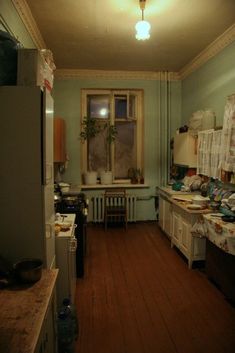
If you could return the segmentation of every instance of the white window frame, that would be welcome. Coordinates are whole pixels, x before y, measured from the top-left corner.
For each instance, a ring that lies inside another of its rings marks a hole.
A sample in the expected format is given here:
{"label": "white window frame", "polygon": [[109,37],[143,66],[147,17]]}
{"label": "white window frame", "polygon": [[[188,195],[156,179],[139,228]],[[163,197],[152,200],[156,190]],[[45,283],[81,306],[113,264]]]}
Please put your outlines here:
{"label": "white window frame", "polygon": [[[120,119],[125,125],[125,121],[131,121],[136,120],[136,137],[137,151],[136,149],[137,157],[137,164],[136,168],[141,169],[144,175],[144,162],[143,158],[144,156],[143,149],[144,131],[143,102],[144,96],[143,98],[144,93],[142,89],[81,89],[81,108],[80,127],[80,131],[82,131],[82,121],[84,117],[88,115],[87,108],[87,96],[92,95],[110,95],[110,108],[110,123],[113,124],[119,120],[115,119],[114,112],[114,96],[118,94],[119,95],[126,94],[129,98],[130,94],[137,96],[136,97],[136,118],[130,117],[124,120]],[[88,168],[87,161],[87,141],[83,141],[85,142],[81,142],[81,169],[82,173],[86,172]],[[115,176],[114,163],[114,157],[115,141],[111,146],[111,166],[114,177]],[[121,179],[115,179],[116,182],[121,181]],[[129,102],[127,102],[127,110],[129,106]]]}

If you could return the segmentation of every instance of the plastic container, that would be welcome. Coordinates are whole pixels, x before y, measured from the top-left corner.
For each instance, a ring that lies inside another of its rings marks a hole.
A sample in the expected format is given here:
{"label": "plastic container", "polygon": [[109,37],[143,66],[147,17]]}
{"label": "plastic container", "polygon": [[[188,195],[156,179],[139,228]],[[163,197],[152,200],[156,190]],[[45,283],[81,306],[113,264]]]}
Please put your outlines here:
{"label": "plastic container", "polygon": [[78,318],[77,315],[76,307],[72,304],[70,299],[69,298],[65,298],[63,301],[63,308],[68,308],[70,310],[71,314],[72,322],[73,320],[74,339],[77,340],[79,332]]}
{"label": "plastic container", "polygon": [[74,325],[70,309],[67,307],[63,308],[65,309],[59,312],[57,324],[58,334],[58,353],[75,353],[75,349],[74,330]]}

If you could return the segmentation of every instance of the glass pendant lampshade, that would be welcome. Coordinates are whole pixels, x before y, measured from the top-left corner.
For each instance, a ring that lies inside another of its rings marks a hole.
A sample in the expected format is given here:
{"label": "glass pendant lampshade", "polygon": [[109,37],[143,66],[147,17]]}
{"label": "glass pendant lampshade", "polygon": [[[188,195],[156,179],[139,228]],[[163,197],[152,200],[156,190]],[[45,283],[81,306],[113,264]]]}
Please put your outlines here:
{"label": "glass pendant lampshade", "polygon": [[136,39],[139,40],[145,40],[150,38],[150,34],[149,32],[151,28],[150,22],[143,20],[136,22],[135,28],[137,33],[136,34]]}
{"label": "glass pendant lampshade", "polygon": [[136,32],[136,39],[139,40],[145,40],[150,38],[150,34],[149,32],[151,28],[151,26],[149,22],[144,20],[144,12],[146,0],[139,0],[140,8],[142,12],[142,20],[137,22],[135,26]]}

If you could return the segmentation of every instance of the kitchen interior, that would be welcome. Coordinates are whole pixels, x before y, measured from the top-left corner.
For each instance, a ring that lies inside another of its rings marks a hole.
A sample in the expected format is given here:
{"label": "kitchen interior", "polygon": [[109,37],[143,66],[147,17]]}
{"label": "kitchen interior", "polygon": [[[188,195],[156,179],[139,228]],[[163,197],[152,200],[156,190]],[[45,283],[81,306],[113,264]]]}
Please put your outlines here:
{"label": "kitchen interior", "polygon": [[[95,0],[84,3],[80,0],[67,2],[22,0],[4,0],[0,5],[0,99],[2,142],[0,180],[2,184],[0,228],[0,299],[1,304],[0,352],[33,353],[145,352],[229,352],[234,352],[235,294],[235,70],[234,65],[235,43],[235,2],[228,0],[187,1],[175,0],[104,0],[102,9]],[[106,224],[106,192],[113,194],[109,205],[120,208],[117,193],[125,190],[125,222]],[[145,40],[135,33],[135,23],[143,19],[152,26]]]}

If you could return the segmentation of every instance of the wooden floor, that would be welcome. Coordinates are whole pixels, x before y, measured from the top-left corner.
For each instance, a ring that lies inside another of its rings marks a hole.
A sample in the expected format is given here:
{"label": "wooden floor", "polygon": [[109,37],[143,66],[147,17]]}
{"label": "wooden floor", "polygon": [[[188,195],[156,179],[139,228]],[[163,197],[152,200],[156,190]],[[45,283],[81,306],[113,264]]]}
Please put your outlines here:
{"label": "wooden floor", "polygon": [[106,233],[101,226],[88,226],[88,251],[84,279],[79,279],[77,283],[76,303],[80,322],[80,333],[76,352],[83,353],[208,353],[235,353],[235,310],[224,298],[218,289],[208,281],[203,271],[197,269],[189,270],[185,259],[180,256],[175,249],[171,249],[169,240],[161,232],[156,223],[142,223],[128,226],[127,232],[122,228],[109,228]]}

